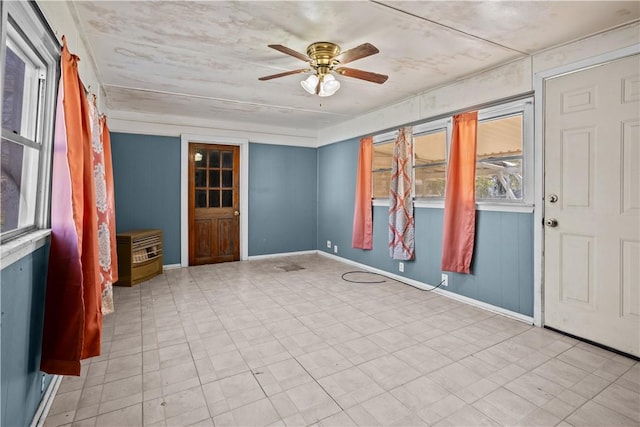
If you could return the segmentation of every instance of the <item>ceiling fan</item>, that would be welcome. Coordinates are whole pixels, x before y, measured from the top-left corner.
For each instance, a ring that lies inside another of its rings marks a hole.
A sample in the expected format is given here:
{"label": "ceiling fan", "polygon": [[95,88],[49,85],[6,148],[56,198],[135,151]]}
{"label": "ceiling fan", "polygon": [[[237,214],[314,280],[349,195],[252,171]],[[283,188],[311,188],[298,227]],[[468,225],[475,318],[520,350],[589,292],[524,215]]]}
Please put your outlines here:
{"label": "ceiling fan", "polygon": [[329,42],[316,42],[308,46],[306,55],[282,45],[276,44],[267,45],[271,48],[309,63],[309,67],[262,77],[258,79],[264,81],[291,75],[313,71],[314,73],[301,82],[302,87],[311,94],[322,96],[332,96],[340,87],[340,82],[335,79],[332,72],[345,76],[382,84],[388,79],[387,75],[380,74],[342,66],[353,61],[373,55],[380,51],[370,43],[365,43],[342,53],[339,45]]}

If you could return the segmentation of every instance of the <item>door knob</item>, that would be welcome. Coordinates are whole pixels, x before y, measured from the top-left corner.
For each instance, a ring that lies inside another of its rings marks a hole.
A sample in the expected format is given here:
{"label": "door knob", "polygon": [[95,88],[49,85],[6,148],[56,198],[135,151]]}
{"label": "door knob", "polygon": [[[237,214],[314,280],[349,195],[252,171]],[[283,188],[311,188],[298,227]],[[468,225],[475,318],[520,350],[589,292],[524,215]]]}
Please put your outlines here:
{"label": "door knob", "polygon": [[558,196],[554,194],[550,194],[548,197],[549,202],[552,203],[556,203],[558,200]]}
{"label": "door knob", "polygon": [[557,220],[553,218],[550,218],[545,220],[545,225],[549,227],[555,227],[558,225],[558,221]]}
{"label": "door knob", "polygon": [[234,211],[234,216],[239,216],[240,215],[239,211],[235,210],[237,211]]}

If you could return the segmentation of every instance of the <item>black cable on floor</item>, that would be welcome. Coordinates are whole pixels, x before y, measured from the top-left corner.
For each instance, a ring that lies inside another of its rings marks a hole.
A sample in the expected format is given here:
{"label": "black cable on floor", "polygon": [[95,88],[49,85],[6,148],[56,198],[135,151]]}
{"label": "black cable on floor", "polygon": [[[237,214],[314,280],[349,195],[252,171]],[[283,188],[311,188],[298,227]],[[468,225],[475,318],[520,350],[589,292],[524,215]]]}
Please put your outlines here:
{"label": "black cable on floor", "polygon": [[342,275],[342,279],[345,281],[353,283],[357,283],[372,284],[382,283],[386,282],[386,280],[374,281],[364,281],[350,280],[344,277],[347,276],[345,275],[358,273],[361,274],[366,274],[384,277],[387,277],[380,274],[372,272],[364,271],[350,271],[343,274]]}
{"label": "black cable on floor", "polygon": [[[345,276],[356,273],[361,274],[366,274],[378,276],[388,278],[388,277],[382,274],[366,271],[350,271],[342,274],[342,280],[353,283],[372,284],[384,283],[387,280],[373,281],[360,281],[347,279]],[[443,284],[445,280],[442,280],[439,284],[435,286],[430,289],[424,289],[416,287],[416,289],[423,291],[432,291],[438,288]],[[410,285],[414,287],[416,286]]]}

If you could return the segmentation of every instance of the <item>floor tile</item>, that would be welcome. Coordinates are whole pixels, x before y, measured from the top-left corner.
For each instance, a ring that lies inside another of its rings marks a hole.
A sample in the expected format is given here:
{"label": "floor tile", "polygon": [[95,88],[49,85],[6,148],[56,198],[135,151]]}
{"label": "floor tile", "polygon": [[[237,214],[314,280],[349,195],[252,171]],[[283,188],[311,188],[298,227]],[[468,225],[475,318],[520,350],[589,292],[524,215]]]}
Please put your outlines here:
{"label": "floor tile", "polygon": [[273,424],[280,420],[280,417],[269,400],[265,398],[217,416],[212,417],[215,427],[238,426],[268,426]]}
{"label": "floor tile", "polygon": [[565,419],[570,424],[576,427],[589,426],[595,427],[606,426],[633,426],[638,424],[637,422],[617,412],[599,404],[599,403],[590,400]]}
{"label": "floor tile", "polygon": [[114,426],[127,427],[142,426],[142,404],[136,404],[111,412],[100,415],[96,418],[95,426],[108,427]]}
{"label": "floor tile", "polygon": [[449,426],[453,427],[466,426],[470,427],[475,426],[499,426],[500,424],[485,415],[473,407],[468,405],[466,405],[455,411],[453,414],[434,424],[434,426]]}
{"label": "floor tile", "polygon": [[537,374],[561,385],[564,387],[569,388],[576,384],[588,376],[587,372],[557,359],[552,359],[532,371]]}
{"label": "floor tile", "polygon": [[342,409],[345,409],[367,400],[385,391],[373,381],[369,376],[365,374],[357,367],[352,367],[319,379],[319,383],[328,394],[339,404]]}
{"label": "floor tile", "polygon": [[[329,395],[315,382],[311,382],[293,388],[281,393],[274,395],[269,398],[277,411],[287,424],[292,423],[298,424],[301,420],[306,425],[312,424],[341,411],[341,409]],[[291,422],[287,423],[288,418]]]}
{"label": "floor tile", "polygon": [[423,376],[405,384],[392,389],[390,393],[405,406],[416,411],[426,407],[452,394],[441,386],[425,376]]}
{"label": "floor tile", "polygon": [[369,338],[365,337],[362,337],[336,344],[333,347],[353,364],[360,364],[379,357],[385,355],[387,352]]}
{"label": "floor tile", "polygon": [[357,427],[357,424],[344,412],[339,412],[335,414],[323,419],[318,422],[318,427]]}
{"label": "floor tile", "polygon": [[330,347],[302,355],[297,357],[298,362],[316,379],[338,372],[352,366],[352,363],[350,362],[334,349]]}
{"label": "floor tile", "polygon": [[538,406],[542,406],[565,390],[563,387],[556,383],[533,373],[529,372],[511,382],[505,385],[504,387]]}
{"label": "floor tile", "polygon": [[288,390],[294,387],[314,381],[314,379],[295,359],[291,358],[280,362],[254,369],[253,374],[268,397],[269,396]]}
{"label": "floor tile", "polygon": [[456,362],[428,374],[428,377],[451,392],[457,392],[481,380],[483,377],[458,362]]}
{"label": "floor tile", "polygon": [[411,410],[389,393],[384,393],[369,400],[361,404],[346,410],[349,417],[355,421],[357,425],[368,426],[394,426],[417,425],[406,421],[412,419],[415,421],[419,420]]}
{"label": "floor tile", "polygon": [[492,419],[497,421],[502,425],[518,425],[520,421],[529,415],[537,409],[536,405],[531,403],[508,390],[500,388],[474,403],[472,406],[480,411]]}
{"label": "floor tile", "polygon": [[[582,425],[640,425],[640,363],[566,336],[473,307],[434,293],[423,292],[390,279],[378,284],[354,284],[340,278],[351,266],[317,255],[296,256],[175,269],[132,288],[114,288],[115,313],[104,318],[101,356],[82,361],[81,377],[64,377],[44,425],[51,426],[139,425],[150,426],[241,426],[468,425],[578,426]],[[285,272],[280,266],[296,263],[304,270]]]}
{"label": "floor tile", "polygon": [[208,419],[210,415],[201,386],[196,387],[165,396],[164,399],[164,414],[166,418],[166,422],[168,426],[175,425],[188,425]]}
{"label": "floor tile", "polygon": [[240,407],[264,398],[265,395],[256,379],[250,371],[230,377],[226,378],[201,386],[210,412],[213,417]]}
{"label": "floor tile", "polygon": [[419,372],[398,358],[392,355],[386,355],[359,365],[359,368],[368,375],[385,390],[390,390],[396,387],[404,384],[420,376]]}
{"label": "floor tile", "polygon": [[616,384],[612,384],[594,398],[593,401],[598,403],[623,415],[633,420],[640,425],[640,395],[637,393],[620,386]]}

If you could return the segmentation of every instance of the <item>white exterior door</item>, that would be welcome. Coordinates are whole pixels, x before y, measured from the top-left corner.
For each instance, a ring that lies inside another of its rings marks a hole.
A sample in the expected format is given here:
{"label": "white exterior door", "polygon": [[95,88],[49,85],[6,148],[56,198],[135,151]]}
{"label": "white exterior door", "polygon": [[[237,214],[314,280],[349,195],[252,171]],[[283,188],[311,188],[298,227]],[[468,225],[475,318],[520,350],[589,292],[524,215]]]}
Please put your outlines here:
{"label": "white exterior door", "polygon": [[640,71],[639,55],[635,55],[596,67],[546,80],[545,85],[545,229],[544,318],[545,325],[640,357]]}

